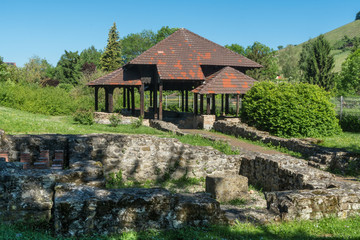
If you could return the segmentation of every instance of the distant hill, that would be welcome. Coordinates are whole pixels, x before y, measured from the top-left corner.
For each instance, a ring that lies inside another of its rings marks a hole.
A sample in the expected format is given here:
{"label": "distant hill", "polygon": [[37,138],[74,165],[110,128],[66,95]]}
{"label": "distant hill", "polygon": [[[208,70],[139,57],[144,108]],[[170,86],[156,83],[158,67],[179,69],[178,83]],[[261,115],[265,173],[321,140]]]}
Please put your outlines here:
{"label": "distant hill", "polygon": [[[337,43],[342,40],[345,35],[349,37],[349,38],[360,37],[360,20],[357,20],[326,33],[324,33],[325,38],[330,42],[331,46],[333,46]],[[345,61],[346,57],[350,54],[349,50],[344,51],[340,50],[332,50],[332,54],[334,54],[335,64],[335,66],[334,71],[337,72],[341,70],[341,64]],[[302,49],[303,44],[307,42],[305,42],[295,46],[294,50],[298,56],[299,55]]]}

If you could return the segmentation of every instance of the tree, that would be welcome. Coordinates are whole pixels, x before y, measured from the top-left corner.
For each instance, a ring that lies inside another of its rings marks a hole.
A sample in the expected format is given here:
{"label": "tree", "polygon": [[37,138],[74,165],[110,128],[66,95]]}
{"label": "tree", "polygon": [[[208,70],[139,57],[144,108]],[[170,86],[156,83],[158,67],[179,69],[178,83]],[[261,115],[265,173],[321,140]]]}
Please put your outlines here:
{"label": "tree", "polygon": [[330,43],[325,39],[324,35],[320,35],[320,36],[304,45],[302,51],[300,55],[299,65],[302,72],[302,81],[307,82],[311,84],[315,84],[326,89],[326,90],[330,90],[334,85],[334,76],[332,72],[334,65],[334,57],[330,54],[331,48]]}
{"label": "tree", "polygon": [[339,92],[342,95],[351,95],[360,94],[360,49],[359,49],[354,52],[355,53],[350,54],[346,60],[342,65],[342,70],[339,76],[338,82],[338,86]]}
{"label": "tree", "polygon": [[109,32],[108,37],[108,42],[106,47],[103,53],[100,58],[100,65],[103,71],[113,71],[119,68],[120,68],[123,63],[123,61],[121,55],[121,47],[119,39],[119,34],[116,27],[115,21]]}
{"label": "tree", "polygon": [[360,10],[356,15],[355,21],[358,20],[360,20]]}
{"label": "tree", "polygon": [[245,51],[245,56],[250,59],[262,65],[263,67],[264,68],[250,70],[246,71],[246,74],[252,77],[257,80],[261,81],[266,80],[273,80],[276,78],[278,71],[278,67],[277,60],[275,57],[276,52],[265,45],[258,42],[255,42],[252,46],[248,46]]}
{"label": "tree", "polygon": [[65,54],[62,55],[58,63],[57,64],[55,72],[55,78],[61,82],[59,83],[76,85],[79,83],[79,79],[81,76],[79,61],[80,58],[78,52],[73,52],[69,51],[69,52],[65,50]]}
{"label": "tree", "polygon": [[92,63],[93,64],[97,67],[101,66],[100,65],[100,58],[102,54],[101,51],[97,50],[94,46],[92,46],[88,48],[83,50],[80,54],[79,62],[80,66],[81,69],[85,63],[90,64]]}
{"label": "tree", "polygon": [[151,47],[156,44],[156,35],[150,30],[143,30],[142,32],[138,33],[133,33],[128,35],[121,40],[123,58],[125,62],[126,63],[130,61]]}
{"label": "tree", "polygon": [[298,67],[299,58],[296,53],[295,47],[292,45],[288,45],[286,48],[281,51],[280,50],[278,55],[279,63],[280,68],[281,66],[281,71],[285,78],[287,78],[291,81],[297,80],[299,77],[299,65]]}
{"label": "tree", "polygon": [[7,66],[6,65],[3,61],[3,59],[0,55],[0,82],[4,82],[7,81],[9,73],[7,70]]}
{"label": "tree", "polygon": [[171,28],[168,26],[163,26],[162,28],[157,31],[156,36],[155,38],[156,42],[157,43],[161,41],[169,36],[178,30],[180,29],[178,28]]}
{"label": "tree", "polygon": [[279,45],[277,48],[279,49],[277,50],[282,50],[284,48],[283,45]]}
{"label": "tree", "polygon": [[241,55],[245,55],[245,51],[244,47],[238,44],[233,44],[229,45],[225,45],[225,47]]}
{"label": "tree", "polygon": [[47,78],[49,78],[49,72],[51,72],[51,68],[53,68],[47,61],[46,59],[42,59],[37,56],[35,56],[31,58],[30,57],[29,62],[25,63],[23,70],[26,74],[25,75],[25,79],[27,82],[34,83],[39,83]]}

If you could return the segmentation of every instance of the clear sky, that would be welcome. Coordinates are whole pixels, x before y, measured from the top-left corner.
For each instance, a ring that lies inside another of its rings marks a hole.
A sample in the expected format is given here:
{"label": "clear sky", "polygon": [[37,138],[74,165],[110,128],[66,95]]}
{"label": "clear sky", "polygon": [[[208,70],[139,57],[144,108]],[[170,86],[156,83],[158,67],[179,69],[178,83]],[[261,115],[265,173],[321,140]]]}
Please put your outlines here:
{"label": "clear sky", "polygon": [[0,55],[8,62],[16,62],[18,66],[22,66],[34,55],[47,59],[54,66],[65,50],[80,51],[93,45],[98,49],[102,49],[106,46],[108,31],[115,21],[121,37],[147,29],[156,31],[163,26],[178,27],[183,27],[221,45],[237,43],[246,47],[256,40],[275,49],[280,45],[298,44],[348,23],[354,21],[356,13],[360,11],[360,0],[246,0],[179,0],[175,1],[167,0],[129,0],[125,1],[107,0],[98,1],[92,0],[0,0]]}

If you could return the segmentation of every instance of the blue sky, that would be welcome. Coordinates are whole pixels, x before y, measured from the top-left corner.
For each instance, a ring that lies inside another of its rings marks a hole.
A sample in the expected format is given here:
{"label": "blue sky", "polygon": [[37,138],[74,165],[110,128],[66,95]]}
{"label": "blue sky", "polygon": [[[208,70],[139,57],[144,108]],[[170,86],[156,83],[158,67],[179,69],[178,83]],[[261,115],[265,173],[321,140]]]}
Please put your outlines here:
{"label": "blue sky", "polygon": [[296,44],[300,43],[353,21],[357,12],[360,11],[360,0],[345,0],[341,1],[329,0],[274,0],[270,1],[262,0],[255,1],[231,0],[201,0],[161,1],[151,0],[123,1],[107,0],[97,1],[89,0],[85,1],[81,0],[40,0],[22,1],[0,0],[0,54],[5,61],[16,62],[18,66],[22,66],[34,55],[47,59],[54,66],[65,50],[80,51],[93,45],[98,49],[103,49],[106,45],[108,31],[115,21],[121,37],[147,29],[156,31],[163,26],[178,27],[183,27],[221,45],[236,43],[245,46],[251,45],[254,41],[258,41],[276,49],[278,45]]}

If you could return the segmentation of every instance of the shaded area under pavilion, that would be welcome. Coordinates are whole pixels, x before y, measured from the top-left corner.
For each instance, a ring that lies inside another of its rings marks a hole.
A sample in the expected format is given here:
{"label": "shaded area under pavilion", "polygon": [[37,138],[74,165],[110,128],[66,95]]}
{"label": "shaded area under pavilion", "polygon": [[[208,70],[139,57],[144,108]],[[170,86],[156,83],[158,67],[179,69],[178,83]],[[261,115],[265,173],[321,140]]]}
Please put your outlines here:
{"label": "shaded area under pavilion", "polygon": [[[132,115],[135,115],[135,98],[134,89],[138,89],[140,96],[140,116],[145,117],[145,91],[150,91],[151,118],[163,119],[163,91],[170,90],[176,90],[181,92],[182,98],[182,111],[188,111],[188,91],[194,92],[194,114],[198,114],[198,97],[200,97],[200,113],[203,114],[203,99],[206,94],[207,103],[207,114],[211,113],[210,106],[211,97],[214,103],[216,94],[222,94],[222,106],[225,98],[225,113],[229,113],[229,94],[237,94],[237,113],[239,106],[239,96],[245,93],[251,88],[255,80],[247,76],[243,72],[247,70],[262,67],[261,65],[247,58],[208,40],[186,29],[180,29],[167,38],[160,42],[119,69],[89,83],[88,85],[95,88],[95,110],[98,111],[98,92],[99,88],[105,88],[105,112],[113,112],[113,94],[115,88],[123,88],[123,108],[131,109]],[[212,104],[212,113],[215,113],[215,104]]]}

